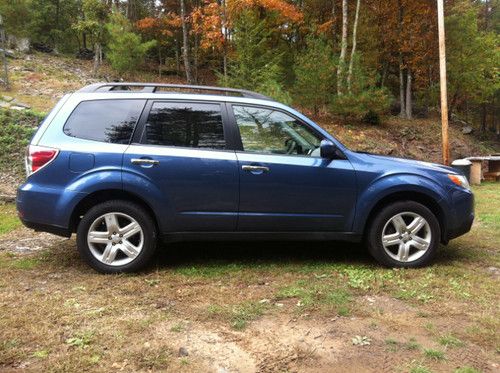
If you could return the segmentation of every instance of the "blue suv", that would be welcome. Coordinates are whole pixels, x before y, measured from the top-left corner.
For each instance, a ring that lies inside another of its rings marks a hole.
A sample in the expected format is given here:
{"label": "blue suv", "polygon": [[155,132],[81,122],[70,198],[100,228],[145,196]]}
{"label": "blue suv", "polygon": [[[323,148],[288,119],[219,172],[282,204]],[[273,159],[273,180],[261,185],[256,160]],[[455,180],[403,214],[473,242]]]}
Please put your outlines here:
{"label": "blue suv", "polygon": [[216,87],[134,83],[97,83],[63,97],[42,123],[28,147],[26,161],[28,180],[18,188],[17,205],[20,218],[27,227],[68,237],[76,231],[78,249],[82,257],[96,270],[107,273],[135,271],[143,267],[155,252],[158,240],[333,240],[364,241],[373,257],[384,265],[394,267],[418,267],[430,262],[439,245],[469,231],[474,217],[473,196],[465,177],[451,168],[439,165],[351,151],[331,135],[299,112],[255,92]]}

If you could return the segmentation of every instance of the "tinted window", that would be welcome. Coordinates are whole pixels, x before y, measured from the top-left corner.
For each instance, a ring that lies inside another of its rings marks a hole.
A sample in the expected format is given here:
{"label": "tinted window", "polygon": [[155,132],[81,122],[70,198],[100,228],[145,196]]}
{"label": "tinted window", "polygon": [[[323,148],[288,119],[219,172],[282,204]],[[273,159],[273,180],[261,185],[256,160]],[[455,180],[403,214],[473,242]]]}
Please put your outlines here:
{"label": "tinted window", "polygon": [[249,152],[255,152],[273,154],[283,154],[313,156],[319,156],[319,148],[322,138],[317,134],[308,126],[283,112],[270,109],[234,105],[233,110],[240,133],[244,151]]}
{"label": "tinted window", "polygon": [[155,102],[152,106],[146,123],[145,142],[149,144],[169,146],[224,149],[225,145],[220,105],[216,104],[194,103],[189,103]]}
{"label": "tinted window", "polygon": [[80,103],[69,117],[64,127],[64,133],[70,136],[85,139],[111,143],[128,144],[131,138],[134,128],[144,106],[145,100],[97,100],[95,101],[85,101]]}

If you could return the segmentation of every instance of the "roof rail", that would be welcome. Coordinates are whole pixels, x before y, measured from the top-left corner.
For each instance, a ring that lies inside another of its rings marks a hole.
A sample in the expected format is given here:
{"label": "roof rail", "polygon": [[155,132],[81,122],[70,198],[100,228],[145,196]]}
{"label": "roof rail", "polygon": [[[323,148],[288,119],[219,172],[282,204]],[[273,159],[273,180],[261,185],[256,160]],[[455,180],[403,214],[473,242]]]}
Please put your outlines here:
{"label": "roof rail", "polygon": [[141,92],[146,93],[155,93],[160,88],[166,88],[178,90],[195,90],[217,92],[221,92],[226,94],[231,93],[235,93],[247,98],[261,99],[266,100],[272,100],[272,99],[264,95],[249,90],[221,87],[197,85],[170,84],[156,83],[125,82],[124,82],[102,82],[88,85],[77,91],[80,92],[100,92],[127,91],[131,90],[131,87],[143,87]]}

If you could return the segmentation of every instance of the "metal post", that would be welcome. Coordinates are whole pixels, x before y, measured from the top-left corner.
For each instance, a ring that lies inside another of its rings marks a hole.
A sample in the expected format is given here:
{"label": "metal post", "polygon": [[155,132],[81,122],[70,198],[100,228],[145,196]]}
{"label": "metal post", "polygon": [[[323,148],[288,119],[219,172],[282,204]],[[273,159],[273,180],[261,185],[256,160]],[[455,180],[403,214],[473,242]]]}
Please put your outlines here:
{"label": "metal post", "polygon": [[437,0],[438,25],[439,45],[439,55],[440,77],[441,114],[442,132],[442,157],[444,165],[449,165],[450,161],[448,131],[448,114],[447,91],[446,63],[445,42],[444,10],[443,0]]}

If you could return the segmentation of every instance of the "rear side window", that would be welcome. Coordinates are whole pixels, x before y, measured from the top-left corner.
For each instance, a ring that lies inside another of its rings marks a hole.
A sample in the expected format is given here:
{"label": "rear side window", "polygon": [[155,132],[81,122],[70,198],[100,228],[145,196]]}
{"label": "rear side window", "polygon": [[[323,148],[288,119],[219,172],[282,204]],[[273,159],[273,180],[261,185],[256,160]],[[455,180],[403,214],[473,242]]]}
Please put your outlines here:
{"label": "rear side window", "polygon": [[153,145],[172,146],[200,148],[221,149],[225,149],[225,144],[222,119],[221,114],[221,108],[220,104],[202,103],[176,102],[154,102],[152,106],[146,122],[144,138],[143,142]]}
{"label": "rear side window", "polygon": [[112,143],[123,144],[129,144],[133,131],[145,104],[145,100],[137,100],[125,99],[123,100],[106,100],[84,101],[79,104],[69,117],[64,127],[64,133],[69,136],[90,140]]}

